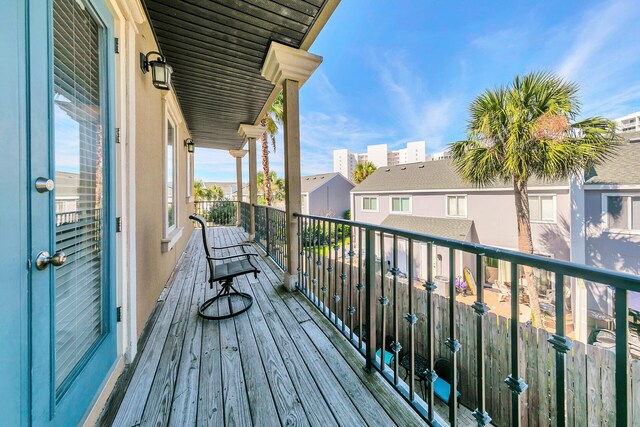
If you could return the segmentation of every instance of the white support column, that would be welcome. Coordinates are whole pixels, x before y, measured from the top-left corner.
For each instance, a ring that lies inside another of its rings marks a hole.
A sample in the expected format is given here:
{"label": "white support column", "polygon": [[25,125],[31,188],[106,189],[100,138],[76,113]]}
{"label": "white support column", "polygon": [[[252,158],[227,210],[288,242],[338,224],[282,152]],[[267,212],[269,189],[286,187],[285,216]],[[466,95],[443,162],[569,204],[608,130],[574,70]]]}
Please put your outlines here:
{"label": "white support column", "polygon": [[[586,260],[586,231],[584,179],[582,173],[580,176],[571,178],[570,185],[570,202],[571,206],[570,233],[570,261],[580,264],[585,264]],[[588,291],[587,286],[582,279],[571,278],[571,306],[574,325],[574,335],[575,339],[583,343],[587,343],[588,328],[587,323],[588,311]]]}
{"label": "white support column", "polygon": [[277,87],[282,87],[284,94],[284,139],[285,161],[285,183],[286,195],[285,199],[288,255],[284,281],[285,287],[291,291],[295,290],[298,278],[298,252],[297,219],[293,213],[301,213],[301,183],[300,150],[299,95],[299,89],[322,62],[322,58],[302,50],[272,42],[261,71],[263,76]]}
{"label": "white support column", "polygon": [[248,240],[253,241],[255,237],[255,212],[254,205],[257,204],[257,166],[256,162],[257,158],[256,151],[256,140],[261,137],[265,130],[264,127],[245,124],[241,124],[238,130],[239,134],[248,140],[249,164],[249,191],[250,195],[249,199],[250,207],[250,218],[249,235]]}
{"label": "white support column", "polygon": [[236,194],[237,202],[236,206],[237,210],[236,215],[236,226],[240,226],[241,222],[241,203],[243,199],[242,172],[242,158],[246,155],[247,151],[245,150],[230,150],[229,152],[236,160],[236,169],[237,187]]}

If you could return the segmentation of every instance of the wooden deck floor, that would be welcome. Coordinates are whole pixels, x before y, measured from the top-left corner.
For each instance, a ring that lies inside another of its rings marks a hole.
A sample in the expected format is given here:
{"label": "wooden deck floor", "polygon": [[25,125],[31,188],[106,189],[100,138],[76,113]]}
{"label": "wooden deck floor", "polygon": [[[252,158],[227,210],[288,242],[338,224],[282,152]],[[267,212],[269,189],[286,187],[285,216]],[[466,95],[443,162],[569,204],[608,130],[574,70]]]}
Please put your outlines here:
{"label": "wooden deck floor", "polygon": [[[363,369],[364,360],[339,333],[301,294],[286,292],[282,286],[282,273],[270,259],[259,257],[261,271],[257,280],[250,276],[242,276],[236,282],[240,289],[254,296],[254,304],[250,310],[234,318],[220,321],[203,320],[197,316],[197,306],[213,293],[206,284],[207,275],[201,240],[194,232],[150,324],[144,347],[112,398],[100,421],[102,425],[129,426],[147,425],[206,426],[372,426],[412,426],[426,425],[378,374],[368,375]],[[247,236],[236,227],[219,227],[209,230],[215,247],[242,242]],[[459,421],[473,421],[466,413]],[[437,411],[446,414],[446,407],[441,406]]]}

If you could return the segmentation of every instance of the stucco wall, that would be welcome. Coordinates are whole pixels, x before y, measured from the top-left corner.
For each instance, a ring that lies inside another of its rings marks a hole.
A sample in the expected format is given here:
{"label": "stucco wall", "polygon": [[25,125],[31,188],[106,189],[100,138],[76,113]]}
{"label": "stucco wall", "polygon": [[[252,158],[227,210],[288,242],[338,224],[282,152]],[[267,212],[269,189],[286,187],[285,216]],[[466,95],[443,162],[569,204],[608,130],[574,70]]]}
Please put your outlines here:
{"label": "stucco wall", "polygon": [[337,218],[343,218],[345,211],[350,210],[350,192],[354,185],[339,176],[333,178],[310,193],[308,199],[310,215],[327,216]]}
{"label": "stucco wall", "polygon": [[[164,230],[163,201],[164,130],[164,104],[162,98],[164,92],[153,87],[151,74],[136,73],[136,231],[137,269],[136,273],[137,289],[137,333],[140,334],[162,291],[193,230],[193,226],[188,217],[192,210],[192,204],[186,201],[186,169],[187,153],[181,142],[189,136],[184,121],[177,128],[177,141],[176,152],[178,157],[177,180],[177,198],[175,202],[178,211],[177,226],[183,227],[182,236],[172,249],[163,253],[161,247]],[[143,25],[136,39],[136,51],[143,52],[158,50],[148,25]]]}
{"label": "stucco wall", "polygon": [[[478,242],[482,244],[504,248],[517,249],[517,227],[513,192],[507,191],[476,191],[470,192],[391,194],[384,194],[378,195],[378,212],[362,212],[362,197],[371,196],[363,194],[354,194],[354,219],[358,221],[379,224],[390,214],[390,197],[397,196],[411,196],[411,215],[429,217],[446,217],[446,195],[467,195],[467,218],[474,221]],[[529,195],[556,194],[556,223],[532,223],[532,232],[534,243],[534,250],[539,253],[552,255],[555,259],[569,260],[570,248],[569,222],[570,218],[570,197],[568,189],[560,190],[531,190]]]}

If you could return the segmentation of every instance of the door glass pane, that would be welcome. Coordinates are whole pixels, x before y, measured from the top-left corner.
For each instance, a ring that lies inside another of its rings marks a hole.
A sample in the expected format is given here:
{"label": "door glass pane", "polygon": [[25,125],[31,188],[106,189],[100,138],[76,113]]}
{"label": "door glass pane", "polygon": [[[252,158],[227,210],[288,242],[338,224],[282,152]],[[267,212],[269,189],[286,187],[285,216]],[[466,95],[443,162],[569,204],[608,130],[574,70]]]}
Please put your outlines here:
{"label": "door glass pane", "polygon": [[396,212],[400,211],[400,199],[398,198],[392,198],[392,211]]}
{"label": "door glass pane", "polygon": [[613,196],[608,196],[607,199],[608,224],[609,228],[616,229],[627,229],[629,225],[629,197]]}
{"label": "door glass pane", "polygon": [[55,206],[56,251],[63,251],[68,258],[65,264],[55,268],[55,382],[58,390],[104,331],[103,307],[104,303],[103,282],[104,273],[103,244],[103,204],[105,187],[103,161],[103,116],[100,68],[100,28],[88,10],[75,0],[55,0],[53,4],[54,54],[53,128],[54,132]]}

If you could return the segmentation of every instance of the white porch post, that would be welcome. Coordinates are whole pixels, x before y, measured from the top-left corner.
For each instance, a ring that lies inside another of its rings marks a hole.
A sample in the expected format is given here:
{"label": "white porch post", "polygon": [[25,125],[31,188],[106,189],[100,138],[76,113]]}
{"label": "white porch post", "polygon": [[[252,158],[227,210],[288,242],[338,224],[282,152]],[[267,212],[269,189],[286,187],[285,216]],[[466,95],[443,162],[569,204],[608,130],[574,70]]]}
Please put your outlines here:
{"label": "white porch post", "polygon": [[263,76],[277,87],[282,87],[284,95],[284,142],[285,164],[285,186],[286,194],[285,201],[288,257],[284,279],[284,286],[291,291],[295,290],[298,277],[298,251],[297,220],[293,214],[301,212],[300,132],[299,115],[299,89],[322,62],[322,57],[272,41],[261,71]]}
{"label": "white porch post", "polygon": [[245,150],[230,150],[229,152],[236,160],[236,170],[237,188],[236,195],[237,199],[236,210],[237,208],[236,217],[236,226],[240,226],[241,222],[241,203],[243,199],[242,176],[242,159],[248,151]]}
{"label": "white porch post", "polygon": [[[570,198],[571,208],[570,231],[570,242],[571,246],[570,255],[570,260],[575,263],[586,264],[586,228],[584,178],[583,173],[580,176],[572,177],[570,183]],[[588,333],[587,319],[588,313],[588,291],[584,280],[580,279],[572,278],[570,283],[571,289],[571,305],[575,330],[574,331],[575,339],[586,344]]]}
{"label": "white porch post", "polygon": [[249,199],[250,207],[250,218],[249,235],[248,240],[253,241],[255,237],[255,210],[254,205],[257,204],[257,180],[256,147],[256,140],[261,137],[265,130],[264,127],[245,124],[241,124],[238,131],[239,134],[248,140],[249,156],[249,191],[250,195]]}

